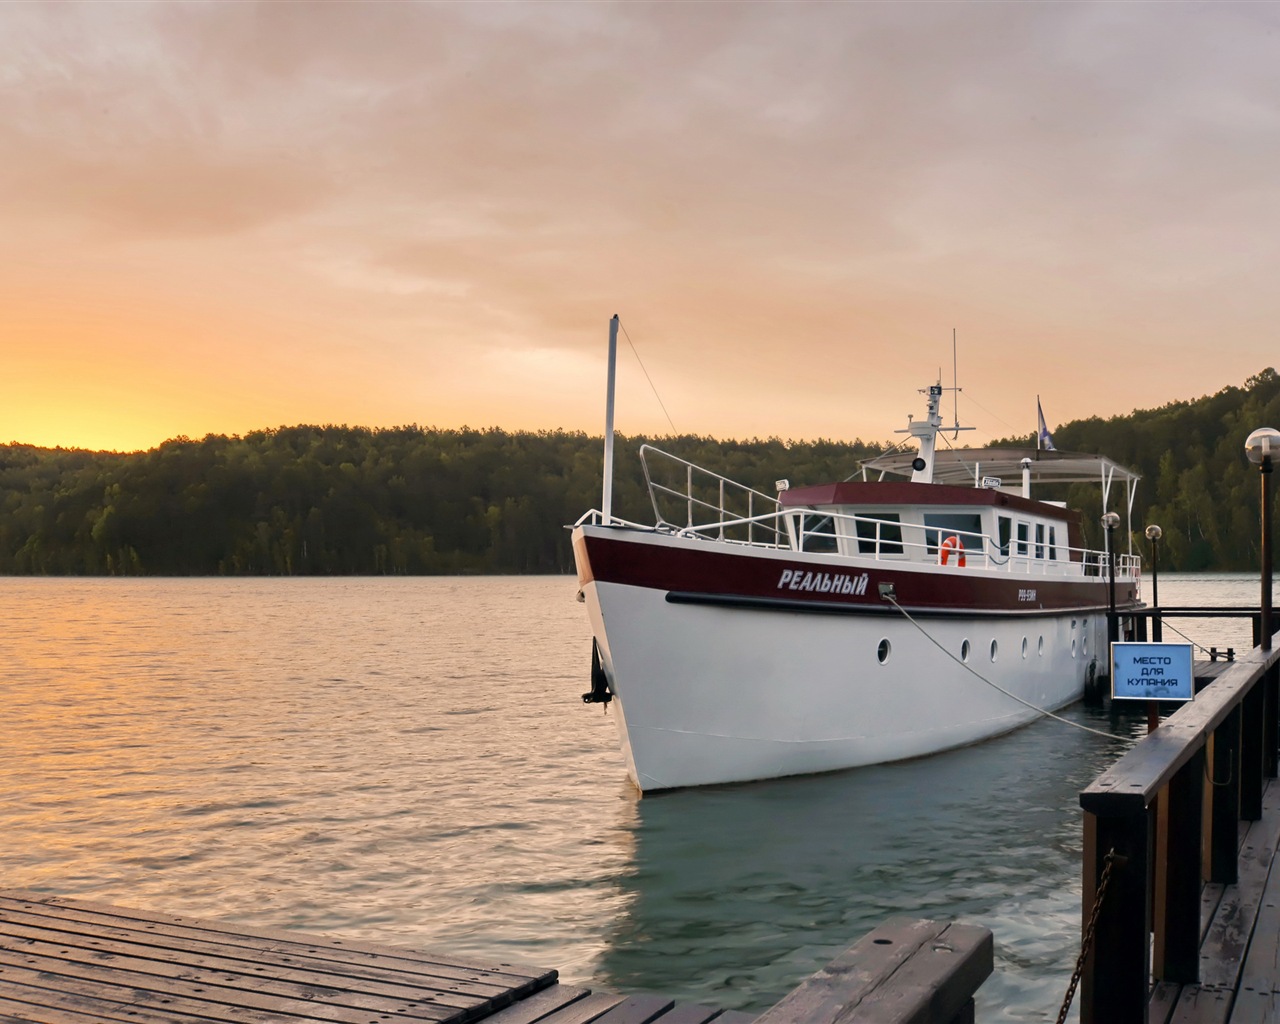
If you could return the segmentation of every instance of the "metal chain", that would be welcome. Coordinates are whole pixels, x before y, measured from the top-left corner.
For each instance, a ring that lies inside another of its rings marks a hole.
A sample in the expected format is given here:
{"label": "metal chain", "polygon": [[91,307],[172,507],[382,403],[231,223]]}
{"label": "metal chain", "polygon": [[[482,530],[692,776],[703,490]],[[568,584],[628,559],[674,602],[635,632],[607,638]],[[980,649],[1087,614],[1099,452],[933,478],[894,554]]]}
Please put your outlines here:
{"label": "metal chain", "polygon": [[1076,990],[1082,975],[1085,962],[1091,948],[1100,911],[1105,897],[1113,866],[1120,859],[1112,847],[1104,857],[1105,865],[1099,883],[1092,910],[1083,934],[1081,948],[1056,1024],[1064,1024]]}

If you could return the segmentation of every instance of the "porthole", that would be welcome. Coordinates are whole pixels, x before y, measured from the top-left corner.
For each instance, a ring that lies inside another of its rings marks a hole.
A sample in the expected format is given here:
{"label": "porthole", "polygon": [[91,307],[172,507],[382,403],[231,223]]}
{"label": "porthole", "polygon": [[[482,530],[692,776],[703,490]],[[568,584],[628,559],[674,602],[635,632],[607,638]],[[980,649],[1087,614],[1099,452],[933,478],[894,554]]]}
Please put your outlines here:
{"label": "porthole", "polygon": [[892,651],[892,647],[890,642],[886,637],[879,642],[877,653],[877,657],[880,664],[884,664],[888,661]]}
{"label": "porthole", "polygon": [[993,663],[997,661],[998,655],[998,641],[993,638],[990,644],[990,659]]}
{"label": "porthole", "polygon": [[1024,636],[1021,642],[1021,655],[1024,660],[1028,655],[1028,638]]}
{"label": "porthole", "polygon": [[1044,638],[1042,634],[1038,639],[1038,647],[1037,651],[1038,655],[1042,657],[1044,653]]}
{"label": "porthole", "polygon": [[1077,620],[1073,619],[1071,623],[1071,628],[1073,632],[1077,629]]}
{"label": "porthole", "polygon": [[1087,657],[1088,655],[1088,634],[1087,631],[1082,634],[1081,644],[1082,656]]}
{"label": "porthole", "polygon": [[1075,637],[1073,637],[1071,643],[1071,655],[1074,659],[1077,655],[1077,641]]}
{"label": "porthole", "polygon": [[967,663],[969,659],[971,647],[969,639],[966,639],[962,642],[960,656],[961,654],[961,661]]}

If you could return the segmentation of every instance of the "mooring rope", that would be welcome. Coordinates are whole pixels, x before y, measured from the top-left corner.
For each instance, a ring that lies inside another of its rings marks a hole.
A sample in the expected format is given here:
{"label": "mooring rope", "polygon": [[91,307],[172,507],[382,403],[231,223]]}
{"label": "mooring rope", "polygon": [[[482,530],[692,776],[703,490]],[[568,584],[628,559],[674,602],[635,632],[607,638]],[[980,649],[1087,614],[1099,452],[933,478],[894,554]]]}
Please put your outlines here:
{"label": "mooring rope", "polygon": [[938,641],[899,604],[893,596],[886,594],[882,596],[898,611],[927,639],[942,652],[975,677],[1011,699],[1042,715],[1066,725],[1109,740],[1126,742],[1132,745],[1131,737],[1103,731],[1072,721],[1045,709],[1041,708],[1009,691],[988,679],[965,662],[956,656]]}
{"label": "mooring rope", "polygon": [[1209,649],[1198,643],[1173,625],[1162,620],[1162,628],[1166,628],[1176,633],[1198,650],[1200,652],[1204,654],[1210,654]]}

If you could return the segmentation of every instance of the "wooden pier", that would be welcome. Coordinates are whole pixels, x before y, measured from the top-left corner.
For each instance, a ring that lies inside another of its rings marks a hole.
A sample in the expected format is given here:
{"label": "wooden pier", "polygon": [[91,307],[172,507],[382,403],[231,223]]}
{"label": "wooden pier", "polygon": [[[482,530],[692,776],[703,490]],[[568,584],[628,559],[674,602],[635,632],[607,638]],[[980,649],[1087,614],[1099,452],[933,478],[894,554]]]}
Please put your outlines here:
{"label": "wooden pier", "polygon": [[[749,1024],[754,1015],[647,995],[622,996],[559,983],[557,971],[506,964],[476,965],[399,948],[285,933],[233,929],[213,923],[31,893],[0,891],[0,1021],[51,1024],[376,1024],[387,1021],[506,1024]],[[973,993],[993,969],[992,933],[977,926],[900,919],[883,924],[757,1019],[764,1024],[925,1024],[973,1024]]]}
{"label": "wooden pier", "polygon": [[1082,944],[1087,951],[1081,978],[1080,1017],[1082,1024],[1246,1024],[1280,1020],[1280,871],[1274,870],[1280,842],[1280,784],[1277,780],[1280,703],[1280,652],[1268,644],[1231,661],[1197,667],[1197,681],[1209,684],[1086,788],[1079,797],[1084,813]]}

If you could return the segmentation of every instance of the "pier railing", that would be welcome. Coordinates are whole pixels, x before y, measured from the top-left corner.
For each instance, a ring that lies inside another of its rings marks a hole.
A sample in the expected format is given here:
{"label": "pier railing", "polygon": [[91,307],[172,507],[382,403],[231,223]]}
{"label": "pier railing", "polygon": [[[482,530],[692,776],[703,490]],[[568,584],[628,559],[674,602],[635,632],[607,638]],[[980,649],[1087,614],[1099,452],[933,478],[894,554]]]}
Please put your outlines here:
{"label": "pier railing", "polygon": [[1264,779],[1277,777],[1278,648],[1255,648],[1230,664],[1192,701],[1173,714],[1079,794],[1084,816],[1083,912],[1087,953],[1081,977],[1080,1008],[1082,1024],[1124,1024],[1145,1021],[1152,982],[1193,983],[1199,980],[1202,888],[1205,882],[1231,883],[1237,880],[1239,821],[1261,819]]}

